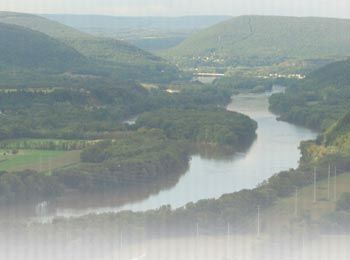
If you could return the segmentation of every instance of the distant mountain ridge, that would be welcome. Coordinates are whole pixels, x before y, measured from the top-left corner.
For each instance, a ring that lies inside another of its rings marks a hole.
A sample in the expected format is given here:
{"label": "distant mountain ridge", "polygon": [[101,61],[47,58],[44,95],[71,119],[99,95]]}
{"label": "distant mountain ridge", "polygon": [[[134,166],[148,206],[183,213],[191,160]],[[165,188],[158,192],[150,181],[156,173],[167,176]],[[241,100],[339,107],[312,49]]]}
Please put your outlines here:
{"label": "distant mountain ridge", "polygon": [[172,17],[131,17],[115,16],[93,15],[81,15],[50,14],[42,16],[47,18],[88,33],[98,36],[115,38],[124,40],[140,48],[151,51],[157,51],[175,46],[197,31],[204,29],[231,18],[230,16],[194,16]]}
{"label": "distant mountain ridge", "polygon": [[58,22],[81,30],[89,28],[108,28],[121,30],[122,29],[143,29],[147,28],[152,29],[175,30],[187,29],[188,30],[196,30],[205,28],[231,18],[230,16],[193,16],[171,17],[139,17],[117,16],[95,15],[78,15],[56,14],[43,14],[42,16],[46,18],[51,19]]}
{"label": "distant mountain ridge", "polygon": [[165,52],[163,56],[184,62],[192,60],[201,60],[208,63],[227,66],[242,65],[268,65],[277,63],[292,59],[335,59],[350,55],[350,20],[346,19],[316,18],[282,17],[276,16],[241,16],[221,23],[199,32],[193,35],[177,46]]}

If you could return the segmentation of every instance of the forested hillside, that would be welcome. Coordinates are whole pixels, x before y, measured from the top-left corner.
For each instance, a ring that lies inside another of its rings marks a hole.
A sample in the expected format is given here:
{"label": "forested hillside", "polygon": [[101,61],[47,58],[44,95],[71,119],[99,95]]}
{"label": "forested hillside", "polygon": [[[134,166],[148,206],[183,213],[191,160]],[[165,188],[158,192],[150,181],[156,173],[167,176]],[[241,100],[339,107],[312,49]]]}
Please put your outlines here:
{"label": "forested hillside", "polygon": [[[327,65],[311,73],[310,77],[309,75],[309,80],[313,81],[317,84],[322,85],[334,85],[339,87],[340,86],[345,85],[350,86],[350,61],[349,59],[347,60],[341,61]],[[349,57],[348,55],[345,57]]]}
{"label": "forested hillside", "polygon": [[209,66],[252,66],[271,65],[290,60],[327,59],[335,59],[350,55],[350,20],[340,19],[284,17],[272,16],[242,16],[226,21],[195,34],[176,47],[165,52],[164,56],[174,60],[183,65],[192,66],[204,65]]}
{"label": "forested hillside", "polygon": [[[85,70],[86,71],[93,66],[88,59],[73,48],[57,40],[37,31],[14,25],[0,23],[0,87],[7,87],[7,88],[24,86],[31,87],[39,87],[43,86],[48,87],[70,84],[70,86],[77,84],[77,79],[74,80],[70,75],[77,74]],[[82,81],[84,76],[80,75]]]}
{"label": "forested hillside", "polygon": [[156,82],[169,80],[177,78],[177,69],[162,59],[122,41],[106,38],[100,38],[81,32],[69,27],[39,16],[27,14],[0,12],[0,22],[4,23],[17,25],[41,32],[73,48],[82,55],[89,59],[92,66],[88,69],[83,70],[79,73],[103,76],[111,76],[126,80],[133,79],[149,82]]}
{"label": "forested hillside", "polygon": [[22,67],[29,68],[31,67],[45,69],[52,69],[60,71],[68,70],[74,68],[74,66],[80,66],[86,61],[84,57],[72,48],[44,34],[17,26],[4,24],[0,24],[0,63],[2,67]]}
{"label": "forested hillside", "polygon": [[273,112],[281,115],[281,119],[310,127],[316,129],[325,130],[347,113],[350,109],[350,60],[332,63],[312,73],[304,80],[295,83],[287,89],[285,94],[282,93],[274,95],[270,98],[270,107]]}
{"label": "forested hillside", "polygon": [[340,120],[332,127],[326,132],[325,137],[325,141],[326,145],[331,146],[337,147],[340,151],[350,154],[350,112]]}

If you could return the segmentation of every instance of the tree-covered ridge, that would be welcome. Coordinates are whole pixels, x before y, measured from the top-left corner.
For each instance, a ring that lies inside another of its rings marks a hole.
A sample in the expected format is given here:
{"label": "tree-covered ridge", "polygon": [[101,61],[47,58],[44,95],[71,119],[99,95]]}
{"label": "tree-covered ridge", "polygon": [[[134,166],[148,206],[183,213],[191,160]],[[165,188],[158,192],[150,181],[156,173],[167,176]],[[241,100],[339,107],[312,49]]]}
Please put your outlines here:
{"label": "tree-covered ridge", "polygon": [[74,49],[44,34],[18,26],[5,24],[0,23],[0,67],[19,67],[32,68],[46,70],[54,70],[62,72],[72,69],[75,66],[81,66],[86,62],[85,58]]}
{"label": "tree-covered ridge", "polygon": [[174,48],[169,50],[163,54],[167,57],[172,58],[181,64],[190,65],[192,66],[197,64],[221,66],[248,65],[270,65],[293,59],[303,60],[310,59],[327,59],[342,58],[350,53],[350,20],[342,19],[316,18],[283,17],[273,16],[241,16],[221,23],[197,33],[190,37]]}
{"label": "tree-covered ridge", "polygon": [[149,53],[133,46],[127,43],[112,39],[95,37],[86,33],[81,32],[69,27],[39,16],[25,14],[5,12],[0,12],[0,22],[10,24],[16,25],[34,30],[45,34],[73,48],[83,56],[90,60],[89,67],[81,70],[79,74],[89,74],[103,76],[116,77],[120,79],[136,79],[148,82],[156,82],[165,81],[177,78],[178,74],[176,67],[171,65],[164,60]]}
{"label": "tree-covered ridge", "polygon": [[345,115],[350,109],[350,79],[348,75],[350,74],[350,60],[338,62],[329,65],[314,72],[304,80],[297,82],[288,88],[285,94],[282,93],[274,95],[270,98],[270,107],[272,111],[280,115],[281,119],[316,129],[325,130]]}
{"label": "tree-covered ridge", "polygon": [[136,127],[159,128],[163,130],[169,138],[178,140],[185,139],[195,142],[201,143],[236,146],[249,143],[254,139],[257,126],[256,122],[255,122],[248,117],[238,113],[228,111],[221,109],[204,108],[202,109],[186,109],[175,110],[165,109],[153,112],[146,113],[140,116],[136,123]]}

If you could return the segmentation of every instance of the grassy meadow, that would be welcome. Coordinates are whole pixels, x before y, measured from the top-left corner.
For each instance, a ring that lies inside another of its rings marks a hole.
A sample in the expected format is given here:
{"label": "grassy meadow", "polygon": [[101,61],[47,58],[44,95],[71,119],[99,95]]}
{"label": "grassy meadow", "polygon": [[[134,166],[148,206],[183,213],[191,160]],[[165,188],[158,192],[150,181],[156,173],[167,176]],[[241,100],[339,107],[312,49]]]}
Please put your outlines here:
{"label": "grassy meadow", "polygon": [[287,230],[295,223],[302,219],[318,220],[323,217],[323,216],[332,212],[336,209],[336,201],[345,193],[349,192],[350,180],[350,173],[343,173],[345,174],[338,175],[336,181],[336,193],[335,190],[335,177],[330,177],[330,197],[328,200],[328,182],[327,178],[321,181],[318,181],[316,186],[317,188],[317,199],[315,204],[314,199],[314,186],[310,185],[298,190],[297,200],[295,194],[287,198],[279,199],[274,206],[263,213],[262,220],[266,230]]}
{"label": "grassy meadow", "polygon": [[12,151],[0,150],[0,171],[19,171],[28,169],[33,170],[44,173],[48,173],[52,170],[63,167],[75,164],[80,161],[80,151],[61,151],[39,150],[21,150],[15,151],[18,153],[12,153]]}

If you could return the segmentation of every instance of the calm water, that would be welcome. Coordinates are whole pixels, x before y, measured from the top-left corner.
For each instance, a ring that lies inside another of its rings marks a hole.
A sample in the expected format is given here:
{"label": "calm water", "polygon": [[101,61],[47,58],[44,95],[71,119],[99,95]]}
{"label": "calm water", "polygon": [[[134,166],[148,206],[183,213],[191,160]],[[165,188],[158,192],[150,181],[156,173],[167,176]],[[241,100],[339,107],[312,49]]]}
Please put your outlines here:
{"label": "calm water", "polygon": [[233,155],[229,158],[221,159],[210,159],[199,156],[193,156],[188,170],[174,187],[160,192],[141,201],[123,206],[111,207],[95,207],[82,209],[66,208],[56,208],[55,216],[81,216],[86,214],[95,213],[117,212],[121,210],[127,210],[140,211],[157,208],[163,205],[170,205],[174,208],[183,206],[189,202],[195,202],[202,199],[217,198],[226,193],[230,193],[244,189],[250,189],[255,187],[260,183],[276,173],[285,170],[296,167],[301,156],[298,147],[301,141],[316,138],[317,134],[307,129],[284,122],[277,121],[276,116],[268,111],[268,94],[245,94],[243,95],[235,96],[227,109],[231,111],[235,111],[243,113],[249,116],[258,122],[257,138],[248,151]]}

